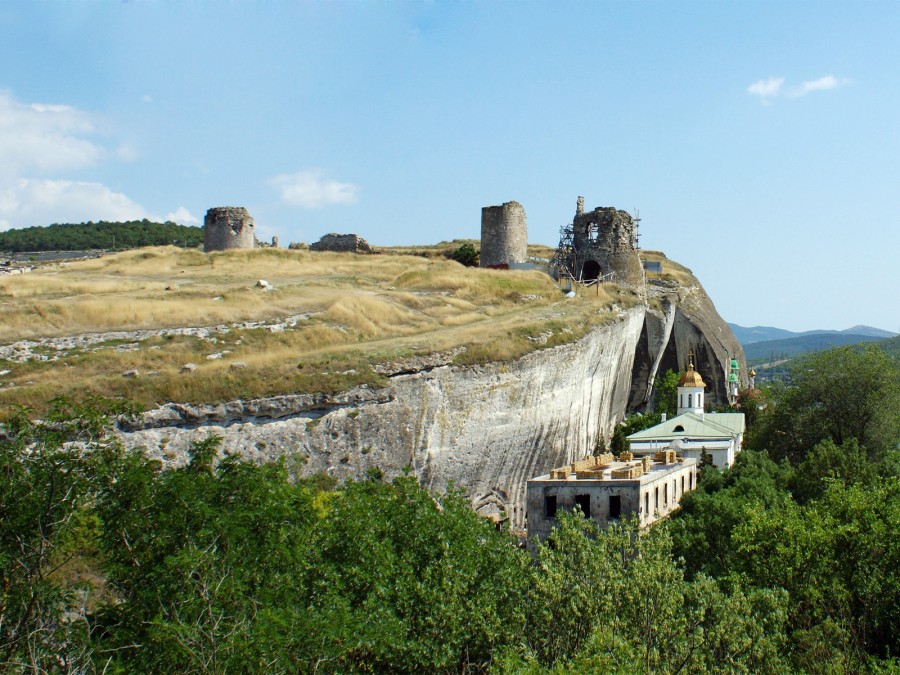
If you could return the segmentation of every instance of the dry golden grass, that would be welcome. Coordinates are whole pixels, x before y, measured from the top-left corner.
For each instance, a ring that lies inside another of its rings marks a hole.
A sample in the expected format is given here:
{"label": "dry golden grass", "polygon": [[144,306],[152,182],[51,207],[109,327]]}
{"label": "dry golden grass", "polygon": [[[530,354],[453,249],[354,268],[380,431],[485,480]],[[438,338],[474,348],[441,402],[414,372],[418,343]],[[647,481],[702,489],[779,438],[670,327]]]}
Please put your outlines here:
{"label": "dry golden grass", "polygon": [[[66,394],[80,399],[91,393],[127,397],[146,406],[170,401],[211,402],[292,392],[336,391],[365,382],[377,385],[381,380],[370,367],[375,363],[466,346],[459,363],[507,360],[536,349],[577,339],[593,326],[611,320],[609,306],[628,307],[639,299],[615,284],[579,290],[578,298],[565,299],[551,279],[540,272],[482,270],[464,267],[443,257],[391,254],[364,256],[278,249],[213,253],[163,247],[143,249],[37,270],[29,275],[0,279],[0,345],[27,338],[66,336],[103,331],[216,325],[308,315],[295,329],[279,332],[235,329],[212,342],[192,337],[161,337],[145,340],[138,351],[76,350],[54,362],[0,363],[10,373],[0,378],[0,404],[19,403],[41,408],[55,395]],[[268,280],[278,290],[269,293],[255,286],[258,279]],[[181,366],[189,361],[199,365],[195,373],[181,374]],[[549,330],[553,335],[543,344],[530,339]],[[138,378],[122,377],[131,368],[141,372]],[[207,360],[213,352],[227,352],[222,359]],[[239,360],[245,367],[231,368]]]}
{"label": "dry golden grass", "polygon": [[658,273],[654,272],[645,273],[648,279],[659,279],[675,281],[684,286],[689,286],[697,283],[692,271],[682,265],[667,258],[664,253],[659,251],[647,250],[641,250],[640,255],[641,259],[645,261],[655,261],[661,263],[662,271]]}

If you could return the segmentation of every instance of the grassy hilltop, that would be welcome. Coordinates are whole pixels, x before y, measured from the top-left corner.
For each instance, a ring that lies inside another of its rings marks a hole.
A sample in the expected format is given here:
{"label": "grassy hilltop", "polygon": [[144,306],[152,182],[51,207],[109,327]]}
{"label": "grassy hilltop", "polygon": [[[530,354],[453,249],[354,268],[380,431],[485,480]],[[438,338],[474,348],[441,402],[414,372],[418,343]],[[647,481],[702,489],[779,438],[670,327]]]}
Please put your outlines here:
{"label": "grassy hilltop", "polygon": [[[362,383],[379,384],[382,380],[372,365],[455,350],[453,363],[470,364],[514,359],[532,350],[576,340],[594,326],[614,320],[618,310],[640,303],[638,295],[614,284],[579,290],[579,297],[566,299],[549,276],[538,271],[499,271],[467,268],[427,250],[386,251],[370,256],[273,249],[211,253],[167,247],[133,250],[92,260],[41,268],[30,274],[0,278],[0,346],[26,340],[104,332],[228,325],[246,322],[276,322],[298,316],[294,326],[243,326],[205,336],[164,334],[115,336],[99,344],[80,345],[45,343],[30,347],[37,358],[1,361],[0,405],[16,403],[40,408],[58,394],[123,396],[147,406],[171,401],[208,403],[289,392],[334,392]],[[260,278],[276,288],[273,293],[257,286]],[[198,365],[193,373],[181,372],[186,362]],[[137,377],[122,376],[137,369]]]}

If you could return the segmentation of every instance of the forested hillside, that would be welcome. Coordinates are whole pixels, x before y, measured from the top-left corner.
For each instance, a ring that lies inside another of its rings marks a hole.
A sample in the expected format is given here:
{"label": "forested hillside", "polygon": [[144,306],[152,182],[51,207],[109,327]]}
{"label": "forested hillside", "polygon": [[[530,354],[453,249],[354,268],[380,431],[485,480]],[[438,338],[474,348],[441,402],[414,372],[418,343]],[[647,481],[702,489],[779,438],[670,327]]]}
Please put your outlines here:
{"label": "forested hillside", "polygon": [[407,672],[816,673],[898,672],[900,645],[900,365],[871,345],[865,349],[839,348],[807,358],[794,367],[792,386],[767,388],[742,403],[749,422],[748,446],[730,471],[703,467],[698,491],[685,496],[681,513],[635,538],[628,523],[601,533],[578,514],[561,514],[560,526],[533,559],[511,535],[473,513],[461,493],[430,494],[408,476],[386,483],[375,470],[364,480],[339,486],[326,476],[294,481],[291,462],[259,466],[218,451],[216,439],[196,443],[188,466],[166,470],[138,452],[126,452],[108,433],[104,413],[122,413],[122,404],[80,407],[60,401],[41,423],[22,412],[9,423],[0,450],[0,579],[0,670],[7,672],[192,672],[218,673]]}
{"label": "forested hillside", "polygon": [[743,346],[748,366],[754,367],[766,363],[793,358],[810,352],[819,351],[839,346],[881,341],[885,338],[871,336],[839,333],[829,334],[825,333],[792,338],[758,342]]}
{"label": "forested hillside", "polygon": [[124,222],[109,222],[105,221],[74,224],[55,224],[45,227],[31,227],[0,232],[0,251],[15,253],[22,252],[89,250],[96,249],[112,249],[119,250],[149,246],[175,245],[181,247],[195,247],[203,244],[203,228],[179,225],[173,222],[159,223],[144,219]]}

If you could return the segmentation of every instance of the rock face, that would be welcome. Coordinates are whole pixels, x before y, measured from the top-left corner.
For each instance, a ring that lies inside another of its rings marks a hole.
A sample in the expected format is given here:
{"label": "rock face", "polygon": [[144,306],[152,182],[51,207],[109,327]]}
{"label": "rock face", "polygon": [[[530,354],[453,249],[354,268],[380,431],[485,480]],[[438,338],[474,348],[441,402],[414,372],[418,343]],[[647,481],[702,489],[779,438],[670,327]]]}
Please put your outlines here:
{"label": "rock face", "polygon": [[736,357],[741,365],[741,387],[747,387],[747,371],[743,349],[724,320],[718,314],[712,302],[699,284],[685,286],[659,279],[648,284],[648,296],[652,304],[647,312],[635,355],[629,409],[643,408],[651,398],[653,379],[669,370],[683,372],[693,352],[695,369],[700,372],[707,386],[706,399],[710,407],[728,405],[727,382],[727,368],[731,357]]}
{"label": "rock face", "polygon": [[184,462],[190,442],[214,434],[223,436],[222,448],[259,461],[286,455],[304,458],[303,473],[326,472],[339,478],[363,478],[370,467],[379,467],[390,478],[409,465],[425,487],[443,491],[451,482],[466,489],[477,512],[492,516],[506,510],[515,525],[524,525],[524,489],[528,478],[583,456],[601,434],[608,436],[626,408],[632,362],[643,319],[642,308],[624,313],[618,323],[596,330],[578,342],[532,353],[516,362],[475,367],[443,366],[391,377],[389,387],[376,392],[362,387],[339,396],[285,396],[245,403],[238,401],[215,406],[169,405],[145,415],[142,427],[121,430],[126,446],[145,448],[150,455],[175,463]]}
{"label": "rock face", "polygon": [[330,233],[325,235],[317,242],[310,245],[309,250],[316,251],[346,252],[361,253],[372,253],[372,249],[365,239],[355,234],[342,234]]}
{"label": "rock face", "polygon": [[650,296],[649,309],[641,306],[620,313],[617,322],[595,329],[577,342],[534,352],[514,362],[465,367],[448,365],[453,353],[408,362],[382,364],[378,370],[389,377],[389,386],[376,390],[362,387],[337,395],[292,395],[206,406],[171,404],[145,414],[142,421],[120,430],[124,443],[176,465],[185,462],[190,443],[213,434],[223,437],[221,449],[258,462],[283,457],[303,475],[325,472],[340,479],[364,477],[369,468],[380,468],[388,479],[410,467],[423,486],[443,492],[451,483],[464,488],[477,512],[487,515],[509,514],[513,527],[523,526],[526,480],[590,454],[601,435],[607,439],[629,408],[639,408],[649,400],[651,384],[656,373],[686,367],[689,350],[695,353],[695,366],[709,386],[706,396],[713,406],[726,402],[725,369],[729,353],[744,359],[737,342],[700,287],[683,288],[662,285]]}

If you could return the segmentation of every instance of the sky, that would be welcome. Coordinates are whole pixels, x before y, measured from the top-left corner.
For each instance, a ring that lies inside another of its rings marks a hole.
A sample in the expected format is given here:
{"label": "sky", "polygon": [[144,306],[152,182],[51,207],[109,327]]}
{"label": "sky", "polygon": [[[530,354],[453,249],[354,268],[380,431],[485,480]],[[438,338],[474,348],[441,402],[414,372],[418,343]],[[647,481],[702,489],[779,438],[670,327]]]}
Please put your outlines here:
{"label": "sky", "polygon": [[213,2],[23,2],[0,4],[0,229],[73,222],[146,218],[199,225],[211,206],[245,206],[255,220],[258,238],[312,243],[328,232],[360,234],[376,247],[479,238],[481,207],[517,200],[526,209],[529,242],[555,245],[581,194],[587,209],[610,206],[641,214],[640,243],[688,266],[697,276],[725,320],[745,326],[768,325],[792,330],[843,329],[859,324],[900,331],[900,2],[681,2]]}

